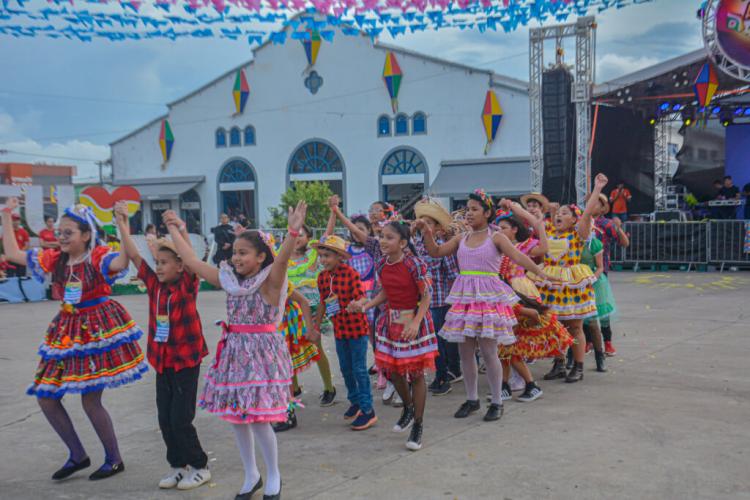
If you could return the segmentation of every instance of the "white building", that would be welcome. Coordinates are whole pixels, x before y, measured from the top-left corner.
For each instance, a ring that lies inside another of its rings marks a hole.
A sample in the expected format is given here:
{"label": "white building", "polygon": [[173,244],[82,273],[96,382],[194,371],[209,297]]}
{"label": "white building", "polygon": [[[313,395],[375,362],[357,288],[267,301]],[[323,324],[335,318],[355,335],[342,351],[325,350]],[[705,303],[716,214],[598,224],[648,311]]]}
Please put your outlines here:
{"label": "white building", "polygon": [[[232,209],[244,211],[257,226],[268,221],[268,207],[277,206],[287,186],[296,181],[325,180],[342,195],[347,213],[365,212],[371,202],[380,199],[402,205],[426,192],[445,198],[462,198],[478,186],[495,195],[515,195],[529,190],[529,108],[527,83],[482,70],[374,42],[366,36],[346,36],[337,31],[333,44],[323,40],[315,66],[309,67],[302,43],[293,39],[282,45],[265,44],[254,51],[253,59],[168,105],[169,112],[111,144],[114,184],[137,186],[143,198],[145,222],[156,220],[163,209],[182,209],[185,216],[193,218],[204,233],[216,224],[219,213]],[[494,142],[485,155],[486,136],[481,118],[487,89],[495,91],[504,114]],[[392,112],[391,101],[382,76],[387,51],[395,54],[403,74],[396,113]],[[250,90],[244,113],[236,113],[232,92],[238,70],[244,70]],[[163,163],[159,142],[161,124],[167,119],[175,136],[170,161]]]}

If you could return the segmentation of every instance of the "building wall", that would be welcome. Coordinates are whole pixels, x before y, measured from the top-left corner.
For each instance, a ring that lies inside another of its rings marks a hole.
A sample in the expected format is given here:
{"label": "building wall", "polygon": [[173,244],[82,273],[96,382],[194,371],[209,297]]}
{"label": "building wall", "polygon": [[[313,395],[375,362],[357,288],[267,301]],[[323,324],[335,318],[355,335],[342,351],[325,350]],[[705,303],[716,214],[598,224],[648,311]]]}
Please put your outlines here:
{"label": "building wall", "polygon": [[[437,175],[441,161],[481,158],[486,143],[481,117],[485,94],[490,85],[490,75],[442,64],[412,55],[396,53],[404,75],[399,96],[399,110],[411,116],[419,110],[427,114],[427,134],[377,138],[377,119],[382,114],[393,115],[388,94],[382,79],[385,49],[373,45],[369,38],[345,36],[337,32],[334,43],[323,42],[314,70],[323,78],[323,85],[314,96],[304,86],[307,63],[302,45],[294,39],[283,45],[268,45],[256,51],[254,63],[244,66],[251,92],[244,113],[236,117],[231,93],[235,77],[234,72],[171,107],[169,119],[175,138],[172,157],[165,169],[161,168],[161,156],[158,143],[160,124],[159,120],[112,146],[113,172],[117,180],[166,176],[206,175],[206,182],[198,187],[204,212],[203,231],[215,225],[219,206],[217,180],[223,165],[233,158],[242,158],[252,165],[256,175],[256,196],[261,223],[268,218],[268,207],[277,205],[286,186],[289,160],[297,147],[309,140],[320,139],[332,144],[340,154],[345,168],[345,204],[348,212],[364,211],[371,202],[380,198],[379,173],[382,161],[394,149],[404,146],[417,150],[426,159],[430,183]],[[529,152],[528,96],[526,92],[504,87],[494,87],[505,114],[497,137],[487,157],[527,156]],[[215,133],[220,126],[228,130],[235,125],[242,129],[252,124],[256,131],[256,146],[215,148]]]}

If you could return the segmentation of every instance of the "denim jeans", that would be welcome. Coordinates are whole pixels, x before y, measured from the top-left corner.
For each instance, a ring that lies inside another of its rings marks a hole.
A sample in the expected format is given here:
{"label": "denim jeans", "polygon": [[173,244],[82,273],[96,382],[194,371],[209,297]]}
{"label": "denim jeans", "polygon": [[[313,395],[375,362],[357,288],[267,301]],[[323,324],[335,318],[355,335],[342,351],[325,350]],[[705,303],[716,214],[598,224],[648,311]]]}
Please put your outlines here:
{"label": "denim jeans", "polygon": [[366,413],[372,410],[372,397],[367,364],[368,336],[363,336],[356,339],[336,339],[336,349],[340,367],[348,393],[347,397],[351,404],[358,405],[361,410]]}
{"label": "denim jeans", "polygon": [[[438,349],[439,355],[436,359],[436,379],[442,381],[446,381],[448,371],[457,376],[461,374],[461,370],[457,344],[448,342],[438,334]],[[430,309],[436,333],[440,331],[444,324],[446,315],[450,308],[449,305]]]}

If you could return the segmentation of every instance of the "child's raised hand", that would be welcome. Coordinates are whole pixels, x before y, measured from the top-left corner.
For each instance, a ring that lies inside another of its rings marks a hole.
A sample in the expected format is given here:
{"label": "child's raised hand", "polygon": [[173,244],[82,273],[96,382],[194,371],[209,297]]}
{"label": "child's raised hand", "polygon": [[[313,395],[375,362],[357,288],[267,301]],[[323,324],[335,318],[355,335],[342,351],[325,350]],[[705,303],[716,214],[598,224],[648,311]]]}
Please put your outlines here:
{"label": "child's raised hand", "polygon": [[339,205],[340,200],[339,199],[338,195],[332,195],[328,200],[328,206],[331,210],[335,210]]}
{"label": "child's raised hand", "polygon": [[7,199],[7,200],[4,207],[1,209],[4,211],[11,212],[17,209],[19,205],[19,201],[17,197],[11,197]]}
{"label": "child's raised hand", "polygon": [[595,179],[595,186],[600,189],[604,188],[607,184],[608,180],[607,176],[602,173],[598,173]]}
{"label": "child's raised hand", "polygon": [[122,201],[115,202],[114,211],[116,218],[117,224],[124,224],[128,222],[130,216],[127,203],[128,202]]}
{"label": "child's raised hand", "polygon": [[288,223],[289,229],[295,232],[299,232],[303,225],[305,221],[307,210],[307,205],[305,201],[299,201],[295,208],[289,207],[288,212]]}
{"label": "child's raised hand", "polygon": [[430,234],[431,236],[432,232],[430,226],[422,219],[417,219],[414,223],[414,227],[418,230],[423,234]]}
{"label": "child's raised hand", "polygon": [[174,210],[166,210],[162,215],[162,219],[165,225],[170,226],[176,226],[178,229],[183,227],[184,223]]}
{"label": "child's raised hand", "polygon": [[513,206],[513,202],[510,200],[504,198],[500,200],[499,205],[500,208],[505,211],[511,211]]}

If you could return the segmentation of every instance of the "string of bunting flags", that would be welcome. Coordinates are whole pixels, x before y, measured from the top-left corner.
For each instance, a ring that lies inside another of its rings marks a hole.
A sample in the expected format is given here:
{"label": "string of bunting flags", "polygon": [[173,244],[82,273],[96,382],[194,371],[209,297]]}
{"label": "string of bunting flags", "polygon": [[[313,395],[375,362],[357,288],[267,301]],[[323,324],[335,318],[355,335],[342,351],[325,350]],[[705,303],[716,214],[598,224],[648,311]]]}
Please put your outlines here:
{"label": "string of bunting flags", "polygon": [[409,33],[447,28],[510,32],[531,22],[565,22],[568,18],[654,1],[647,0],[300,0],[126,0],[0,0],[0,36],[64,38],[83,41],[104,40],[135,40],[195,38],[214,38],[245,40],[252,45],[266,43],[284,44],[288,38],[309,42],[311,49],[321,40],[333,42],[335,28],[345,35],[358,36],[364,33],[374,38],[384,33],[395,37]]}

